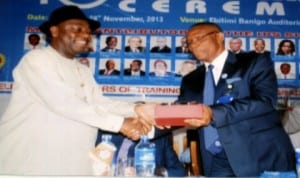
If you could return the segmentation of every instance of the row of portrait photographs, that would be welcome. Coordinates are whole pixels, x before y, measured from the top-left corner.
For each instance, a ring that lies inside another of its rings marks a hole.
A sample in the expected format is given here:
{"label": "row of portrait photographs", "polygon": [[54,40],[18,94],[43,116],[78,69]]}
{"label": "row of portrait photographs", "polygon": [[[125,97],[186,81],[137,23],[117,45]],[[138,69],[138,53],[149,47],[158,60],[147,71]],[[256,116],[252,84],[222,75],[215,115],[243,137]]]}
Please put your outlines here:
{"label": "row of portrait photographs", "polygon": [[[127,53],[144,53],[148,52],[153,53],[189,53],[187,46],[187,42],[185,36],[175,36],[174,38],[171,36],[164,36],[128,35],[124,36],[120,35],[101,35],[99,40],[94,36],[91,46],[91,52],[99,52],[97,51],[112,53],[124,52]],[[275,56],[274,59],[292,59],[300,55],[300,46],[297,44],[297,39],[257,38],[252,37],[248,38],[225,37],[225,47],[229,50],[235,53],[246,52],[263,53],[268,55]],[[24,48],[25,50],[34,49],[40,48],[46,46],[45,36],[41,34],[35,33],[25,33]],[[298,44],[300,43],[300,40],[298,40]],[[299,47],[297,50],[297,45]]]}
{"label": "row of portrait photographs", "polygon": [[169,59],[150,59],[148,64],[145,59],[129,58],[124,59],[124,62],[121,61],[121,59],[113,58],[100,58],[98,64],[94,58],[88,57],[78,57],[79,62],[89,67],[92,72],[97,75],[105,77],[120,76],[133,76],[142,77],[146,76],[153,77],[171,77],[173,76],[178,77],[182,77],[196,69],[198,64],[196,60],[188,59],[176,59],[174,68],[172,65],[172,61]]}
{"label": "row of portrait photographs", "polygon": [[[129,58],[125,59],[123,63],[120,59],[112,58],[100,58],[97,69],[95,67],[96,63],[94,58],[85,58],[83,57],[78,59],[81,63],[88,66],[96,75],[105,76],[135,76],[166,77],[171,77],[173,76],[178,77],[182,77],[186,75],[196,69],[199,64],[195,60],[189,59],[176,59],[173,67],[171,59],[150,59],[148,66],[145,66],[146,63],[144,59]],[[300,70],[300,64],[292,61],[275,61],[274,64],[275,72],[278,80],[295,80],[299,78],[300,72],[297,72],[297,63]]]}
{"label": "row of portrait photographs", "polygon": [[[178,53],[189,53],[186,37],[182,36],[175,36],[175,44],[172,44],[172,36],[151,36],[149,46],[147,49],[147,36],[125,36],[125,41],[126,42],[122,43],[122,36],[102,35],[100,41],[100,47],[99,47],[102,52],[120,52],[122,48],[126,52],[137,52],[141,53],[146,52],[148,48],[150,53],[169,53],[173,52]],[[278,56],[293,57],[297,55],[296,43],[296,39],[274,39],[274,45],[272,49],[271,38],[247,38],[225,37],[225,47],[229,50],[235,53],[246,52],[266,53],[267,55],[271,55],[271,51],[274,51],[272,55]],[[248,45],[246,44],[249,40]]]}
{"label": "row of portrait photographs", "polygon": [[[275,56],[275,59],[294,59],[300,51],[300,47],[297,52],[296,44],[296,40],[294,39],[273,39],[273,46],[270,38],[239,38],[235,37],[233,38],[225,38],[225,47],[229,50],[235,53],[243,53],[248,52],[253,53],[264,54],[268,56]],[[247,44],[247,40],[249,41]],[[248,44],[249,46],[246,45]]]}

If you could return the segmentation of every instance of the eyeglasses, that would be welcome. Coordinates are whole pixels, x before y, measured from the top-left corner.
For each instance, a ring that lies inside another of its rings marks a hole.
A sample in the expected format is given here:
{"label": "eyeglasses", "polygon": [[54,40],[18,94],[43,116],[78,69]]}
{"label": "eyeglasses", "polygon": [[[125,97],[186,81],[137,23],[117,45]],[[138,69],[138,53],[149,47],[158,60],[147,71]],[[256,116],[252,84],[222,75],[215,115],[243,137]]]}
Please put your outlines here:
{"label": "eyeglasses", "polygon": [[217,31],[213,31],[211,32],[210,32],[204,35],[199,36],[201,35],[199,35],[190,40],[187,40],[187,44],[190,45],[191,45],[195,42],[199,43],[200,42],[202,41],[207,37],[216,33],[220,33]]}

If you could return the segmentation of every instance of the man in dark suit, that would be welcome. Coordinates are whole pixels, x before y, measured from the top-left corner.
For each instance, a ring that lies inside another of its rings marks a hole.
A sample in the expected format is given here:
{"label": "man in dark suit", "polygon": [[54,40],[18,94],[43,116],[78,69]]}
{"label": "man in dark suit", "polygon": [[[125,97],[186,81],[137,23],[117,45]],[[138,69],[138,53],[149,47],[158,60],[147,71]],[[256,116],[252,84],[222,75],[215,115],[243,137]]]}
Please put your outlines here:
{"label": "man in dark suit", "polygon": [[249,53],[254,56],[263,55],[264,55],[269,58],[271,59],[271,55],[270,51],[266,50],[265,49],[265,40],[261,38],[258,38],[254,40],[254,45],[253,43],[254,49],[255,50],[251,50]]}
{"label": "man in dark suit", "polygon": [[186,37],[182,37],[180,40],[180,46],[176,46],[175,51],[177,53],[189,53],[186,40]]}
{"label": "man in dark suit", "polygon": [[243,42],[240,38],[236,37],[234,37],[230,39],[229,42],[229,50],[234,53],[237,54],[242,53],[244,53],[247,52],[242,49],[243,43]]}
{"label": "man in dark suit", "polygon": [[115,36],[108,36],[105,41],[106,45],[105,47],[100,50],[103,52],[120,52],[120,49],[117,48],[118,38]]}
{"label": "man in dark suit", "polygon": [[172,73],[168,71],[168,65],[166,61],[161,59],[158,59],[154,61],[153,66],[154,71],[153,69],[153,71],[149,73],[149,76],[162,77],[168,77],[172,76]]}
{"label": "man in dark suit", "polygon": [[[174,149],[173,148],[172,139],[171,137],[172,135],[170,131],[169,134],[164,133],[164,134],[155,138],[150,140],[151,142],[155,143],[156,151],[156,175],[158,176],[162,176],[160,170],[166,169],[164,170],[166,170],[169,177],[184,177],[185,175],[185,170],[183,166],[183,163],[180,162],[176,153]],[[125,149],[123,145],[126,138],[126,137],[120,134],[112,133],[108,133],[112,135],[112,137],[111,142],[117,147],[116,156],[118,159],[120,151],[121,152],[126,152],[127,157],[134,157],[134,149],[135,147],[138,143],[138,141],[129,141],[131,142],[129,148],[126,149],[128,150],[120,150],[121,148]],[[102,141],[101,136],[102,138],[102,134],[107,133],[99,130],[98,133],[97,142],[96,140],[96,145]]]}
{"label": "man in dark suit", "polygon": [[125,52],[140,53],[144,53],[145,51],[145,47],[143,46],[142,45],[143,42],[141,37],[137,36],[130,36],[128,39],[128,45],[124,47],[126,48],[124,50]]}
{"label": "man in dark suit", "polygon": [[[202,103],[207,101],[207,95],[214,93],[211,98],[213,99],[212,104],[205,104],[204,106],[202,119],[186,119],[187,123],[192,126],[199,127],[198,131],[203,165],[204,176],[213,177],[257,177],[265,171],[291,171],[295,169],[295,157],[294,150],[288,136],[282,127],[281,122],[276,110],[277,96],[277,82],[272,61],[261,54],[257,59],[248,54],[235,54],[226,50],[224,46],[224,35],[221,28],[216,24],[207,22],[203,22],[194,25],[190,28],[187,34],[187,40],[190,51],[197,59],[204,63],[195,70],[183,78],[178,99],[179,102],[187,102],[196,101]],[[214,86],[212,90],[207,90],[209,75],[212,76]],[[213,141],[213,145],[208,145],[209,141]]]}
{"label": "man in dark suit", "polygon": [[99,75],[120,75],[120,71],[116,69],[115,68],[115,61],[112,59],[110,59],[106,61],[105,65],[105,69],[101,69],[99,72]]}
{"label": "man in dark suit", "polygon": [[157,45],[151,48],[150,52],[155,53],[169,53],[171,52],[171,48],[167,45],[167,38],[165,37],[157,37],[156,40]]}
{"label": "man in dark suit", "polygon": [[135,59],[131,62],[130,67],[131,68],[126,68],[124,71],[124,75],[127,76],[145,76],[145,71],[141,70],[142,65],[142,61],[138,59]]}

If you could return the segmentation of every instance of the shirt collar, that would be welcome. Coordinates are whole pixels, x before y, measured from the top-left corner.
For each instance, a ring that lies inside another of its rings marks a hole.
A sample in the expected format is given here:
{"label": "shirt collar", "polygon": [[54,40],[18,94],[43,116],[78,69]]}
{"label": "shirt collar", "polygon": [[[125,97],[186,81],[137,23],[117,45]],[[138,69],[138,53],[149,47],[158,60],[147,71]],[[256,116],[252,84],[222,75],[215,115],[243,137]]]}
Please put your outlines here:
{"label": "shirt collar", "polygon": [[208,65],[211,64],[214,66],[214,69],[222,69],[228,55],[228,51],[226,50],[224,50],[221,54],[214,59],[211,63],[204,62],[206,69]]}
{"label": "shirt collar", "polygon": [[131,75],[138,76],[140,75],[140,71],[131,71]]}
{"label": "shirt collar", "polygon": [[221,75],[226,59],[228,55],[228,50],[224,50],[221,54],[214,59],[211,63],[206,63],[206,62],[204,63],[207,70],[209,64],[212,64],[214,66],[213,71],[215,83],[217,84]]}

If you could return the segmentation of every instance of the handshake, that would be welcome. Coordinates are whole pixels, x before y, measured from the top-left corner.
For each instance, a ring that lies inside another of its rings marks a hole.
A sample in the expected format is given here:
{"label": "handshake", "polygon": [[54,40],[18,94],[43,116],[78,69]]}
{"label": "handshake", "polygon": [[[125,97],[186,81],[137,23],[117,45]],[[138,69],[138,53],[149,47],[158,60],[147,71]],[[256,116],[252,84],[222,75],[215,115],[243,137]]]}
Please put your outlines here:
{"label": "handshake", "polygon": [[145,135],[149,133],[156,124],[155,121],[155,107],[159,104],[152,103],[149,103],[145,104],[137,104],[135,107],[135,112],[137,117],[129,117],[125,118],[122,126],[120,130],[121,133],[127,137],[133,140],[137,140],[139,139],[141,135]]}
{"label": "handshake", "polygon": [[199,127],[208,125],[212,119],[212,113],[211,108],[202,104],[189,104],[181,105],[183,104],[168,105],[164,105],[152,103],[148,103],[146,104],[138,104],[135,106],[135,110],[137,117],[135,118],[125,118],[124,122],[120,131],[124,135],[134,140],[139,140],[140,136],[149,133],[154,126],[160,129],[168,128],[171,126],[188,126]]}

